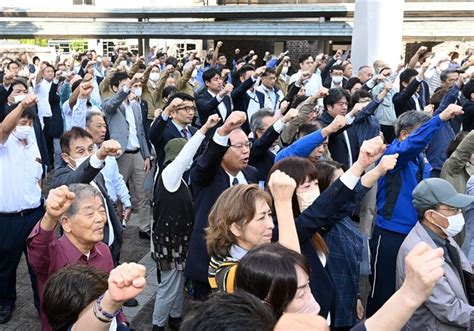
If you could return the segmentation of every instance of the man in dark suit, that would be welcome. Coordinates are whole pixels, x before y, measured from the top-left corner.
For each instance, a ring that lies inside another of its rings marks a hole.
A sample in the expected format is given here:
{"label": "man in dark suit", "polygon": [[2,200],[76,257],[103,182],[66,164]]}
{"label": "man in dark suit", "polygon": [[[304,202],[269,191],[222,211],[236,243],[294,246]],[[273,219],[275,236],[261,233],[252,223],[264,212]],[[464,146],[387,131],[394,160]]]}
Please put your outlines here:
{"label": "man in dark suit", "polygon": [[334,65],[330,68],[329,72],[330,74],[323,82],[323,86],[329,89],[332,88],[344,88],[344,87],[347,82],[347,78],[343,77],[344,69],[341,65]]}
{"label": "man in dark suit", "polygon": [[[329,137],[328,145],[332,158],[336,161],[350,167],[357,159],[359,152],[359,144],[355,130],[352,126],[348,125],[343,128]],[[336,89],[330,89],[327,96],[324,97],[324,102],[325,110],[316,121],[320,122],[325,127],[332,123],[335,117],[338,115],[346,116],[348,112],[348,103],[350,99],[349,93],[343,89],[338,88]]]}
{"label": "man in dark suit", "polygon": [[208,281],[208,269],[210,259],[207,253],[205,234],[205,229],[208,225],[208,215],[211,208],[221,193],[232,185],[252,183],[257,182],[257,171],[254,167],[248,166],[250,151],[250,142],[240,126],[247,120],[244,112],[236,111],[230,115],[222,126],[218,128],[208,145],[206,150],[195,162],[191,170],[191,182],[195,205],[195,222],[190,241],[185,272],[185,277],[193,281],[194,299],[204,299],[211,291]]}
{"label": "man in dark suit", "polygon": [[282,131],[286,124],[298,115],[298,109],[290,109],[281,119],[274,121],[273,112],[268,109],[261,109],[254,114],[250,123],[254,138],[249,139],[252,143],[250,154],[249,164],[258,169],[258,180],[265,182],[267,179],[268,174],[274,163],[276,151],[271,149],[272,147]]}
{"label": "man in dark suit", "polygon": [[246,112],[248,121],[241,127],[248,135],[250,132],[250,122],[253,115],[254,114],[265,106],[265,95],[261,92],[256,90],[254,86],[258,78],[262,76],[266,68],[265,66],[256,69],[250,65],[244,65],[239,71],[239,75],[241,83],[239,86],[232,91],[231,96],[235,109]]}
{"label": "man in dark suit", "polygon": [[228,117],[233,110],[230,94],[233,90],[233,85],[228,83],[224,86],[221,76],[218,70],[211,68],[204,72],[202,77],[207,89],[207,90],[196,96],[196,104],[199,117],[201,123],[206,123],[208,117],[213,114],[217,113],[221,118],[223,123]]}
{"label": "man in dark suit", "polygon": [[155,119],[150,128],[149,135],[150,140],[154,146],[157,156],[157,166],[161,172],[165,156],[164,148],[169,141],[175,138],[184,138],[188,140],[193,136],[197,129],[191,125],[193,120],[195,111],[194,98],[188,94],[182,93],[178,93],[169,98],[167,105],[159,117]]}
{"label": "man in dark suit", "polygon": [[429,66],[425,62],[421,67],[419,74],[415,69],[407,69],[400,74],[400,92],[393,94],[392,101],[394,105],[397,118],[406,111],[415,110],[423,111],[424,107],[428,105],[429,96],[429,88],[427,83],[423,80],[424,74]]}
{"label": "man in dark suit", "polygon": [[53,180],[53,188],[74,183],[79,183],[90,184],[99,189],[103,197],[107,215],[107,223],[104,229],[104,237],[103,241],[109,246],[116,266],[119,260],[122,241],[122,227],[111,200],[106,190],[104,178],[100,172],[105,163],[104,161],[107,156],[111,156],[115,157],[121,153],[121,148],[119,143],[113,140],[103,142],[99,150],[94,153],[94,145],[92,137],[88,132],[81,128],[74,126],[71,130],[64,132],[60,141],[63,163],[56,171]]}

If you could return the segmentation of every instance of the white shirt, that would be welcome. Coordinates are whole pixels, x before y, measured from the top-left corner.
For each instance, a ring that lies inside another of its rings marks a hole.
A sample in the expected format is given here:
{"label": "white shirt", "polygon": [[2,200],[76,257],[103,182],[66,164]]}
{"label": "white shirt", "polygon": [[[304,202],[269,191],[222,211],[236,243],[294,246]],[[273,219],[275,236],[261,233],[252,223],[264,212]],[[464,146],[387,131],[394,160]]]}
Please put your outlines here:
{"label": "white shirt", "polygon": [[265,108],[269,108],[273,111],[277,111],[280,102],[284,99],[284,96],[280,89],[277,91],[274,87],[273,91],[263,85],[263,84],[259,86],[258,85],[257,90],[263,93],[265,97],[264,106]]}
{"label": "white shirt", "polygon": [[250,123],[251,119],[254,114],[261,109],[259,101],[257,96],[254,89],[254,91],[247,90],[246,92],[249,96],[250,98],[249,102],[247,106],[247,118],[250,125]]}
{"label": "white shirt", "polygon": [[52,117],[52,112],[51,107],[49,101],[49,93],[51,88],[52,82],[48,82],[47,80],[43,79],[35,86],[35,93],[38,98],[37,108],[38,106],[38,117],[43,125],[43,117]]}
{"label": "white shirt", "polygon": [[137,128],[134,113],[131,105],[129,104],[124,103],[126,119],[129,125],[129,137],[127,146],[127,150],[135,150],[140,148],[140,144],[138,139]]}
{"label": "white shirt", "polygon": [[[36,208],[40,205],[41,199],[41,191],[40,182],[42,174],[42,164],[37,161],[42,159],[38,147],[33,137],[28,138],[28,145],[25,146],[11,133],[6,142],[0,145],[0,212],[5,213],[10,213],[19,212],[26,209]],[[33,130],[30,136],[35,136]]]}
{"label": "white shirt", "polygon": [[[317,70],[305,84],[306,94],[306,96],[311,96],[321,89],[322,85],[322,81],[320,71],[318,68]],[[290,79],[289,84],[292,84],[291,83],[299,80],[301,75],[301,70],[291,76]]]}
{"label": "white shirt", "polygon": [[226,104],[222,102],[223,100],[223,98],[215,94],[211,91],[208,88],[207,92],[213,97],[217,97],[216,98],[219,103],[218,108],[218,110],[223,120],[225,120],[227,117],[227,109],[225,105]]}

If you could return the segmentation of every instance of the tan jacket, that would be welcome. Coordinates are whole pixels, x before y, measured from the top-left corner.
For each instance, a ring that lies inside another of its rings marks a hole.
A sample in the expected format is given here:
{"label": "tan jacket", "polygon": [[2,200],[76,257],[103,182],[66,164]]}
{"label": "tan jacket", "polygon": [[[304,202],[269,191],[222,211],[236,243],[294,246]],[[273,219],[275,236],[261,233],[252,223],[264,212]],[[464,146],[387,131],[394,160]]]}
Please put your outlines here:
{"label": "tan jacket", "polygon": [[449,158],[445,162],[442,168],[441,177],[451,183],[457,191],[459,193],[464,193],[466,190],[466,184],[469,179],[474,173],[474,166],[470,162],[471,156],[474,152],[474,131],[471,131],[463,140]]}

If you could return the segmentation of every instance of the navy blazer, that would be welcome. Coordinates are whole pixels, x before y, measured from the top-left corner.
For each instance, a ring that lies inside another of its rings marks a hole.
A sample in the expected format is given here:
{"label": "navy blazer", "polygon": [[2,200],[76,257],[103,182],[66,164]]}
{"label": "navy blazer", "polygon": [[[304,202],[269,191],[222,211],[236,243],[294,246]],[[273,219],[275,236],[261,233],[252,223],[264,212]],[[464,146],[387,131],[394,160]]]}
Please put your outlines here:
{"label": "navy blazer", "polygon": [[[231,186],[229,176],[221,166],[220,163],[228,148],[220,145],[210,140],[205,151],[195,162],[191,170],[191,187],[193,192],[195,207],[195,222],[190,240],[186,265],[184,273],[186,278],[206,283],[208,282],[208,270],[210,259],[208,255],[204,229],[208,226],[208,216],[212,207],[222,192]],[[251,166],[249,166],[242,171],[248,183],[257,183],[257,169]]]}
{"label": "navy blazer", "polygon": [[[172,122],[173,121],[169,118],[165,121],[161,115],[155,119],[149,129],[149,138],[155,149],[157,156],[157,166],[161,169],[165,158],[165,154],[164,149],[167,143],[171,140],[175,138],[183,138],[182,134],[176,127]],[[188,126],[191,135],[195,135],[197,128],[190,126]]]}
{"label": "navy blazer", "polygon": [[226,95],[222,101],[225,104],[227,111],[225,118],[222,118],[222,116],[218,109],[219,102],[218,102],[216,97],[212,97],[212,96],[206,89],[203,93],[195,95],[196,99],[196,105],[201,126],[205,124],[209,116],[213,114],[218,114],[221,119],[221,126],[232,111],[232,106],[230,97]]}
{"label": "navy blazer", "polygon": [[[349,160],[348,151],[346,143],[344,136],[343,131],[347,131],[350,143],[352,159],[354,163],[357,160],[360,147],[360,144],[357,138],[357,134],[354,126],[347,126],[335,133],[329,136],[328,147],[330,152],[333,159],[338,162],[349,166]],[[325,127],[331,123],[334,118],[325,110],[317,120]]]}
{"label": "navy blazer", "polygon": [[[355,191],[348,189],[338,178],[334,183],[329,186],[306,210],[295,219],[296,228],[301,249],[301,253],[308,261],[311,269],[310,280],[310,287],[313,295],[321,308],[320,315],[326,318],[333,305],[335,294],[335,285],[331,277],[324,266],[323,266],[312,241],[314,234],[327,232],[333,224],[351,213],[350,209],[354,206],[354,202],[357,197]],[[274,227],[273,240],[278,240],[278,226]]]}
{"label": "navy blazer", "polygon": [[[246,93],[254,84],[252,77],[250,77],[236,88],[232,91],[231,95],[232,101],[234,105],[234,109],[245,112],[247,115],[248,119],[242,126],[242,128],[246,134],[249,134],[251,131],[249,123],[251,119],[249,117],[247,113],[248,105],[251,99],[249,95]],[[255,90],[256,95],[261,108],[264,108],[265,100],[265,96],[262,92]]]}
{"label": "navy blazer", "polygon": [[416,106],[415,102],[412,97],[416,91],[419,86],[419,95],[418,99],[422,110],[423,110],[424,106],[428,105],[429,96],[429,89],[428,84],[424,81],[419,81],[415,78],[404,90],[398,92],[393,95],[392,100],[395,110],[397,118],[398,117],[405,112],[412,110],[416,110]]}
{"label": "navy blazer", "polygon": [[273,125],[268,128],[260,138],[252,141],[252,146],[250,151],[249,164],[254,167],[258,169],[258,181],[266,181],[268,174],[272,167],[274,163],[275,158],[275,154],[269,150],[275,141],[280,137],[280,133],[276,132]]}
{"label": "navy blazer", "polygon": [[[116,266],[120,257],[120,251],[122,244],[122,226],[114,207],[113,203],[109,196],[105,187],[104,177],[100,173],[101,169],[97,169],[91,166],[87,158],[78,168],[74,170],[71,168],[63,161],[61,165],[55,172],[52,184],[53,188],[63,185],[67,185],[77,183],[89,184],[90,182],[95,181],[105,199],[107,206],[108,212],[114,233],[114,243],[109,247]],[[107,222],[105,225],[103,242],[107,244],[108,235],[110,230]]]}
{"label": "navy blazer", "polygon": [[60,104],[60,98],[57,92],[59,84],[53,82],[50,89],[49,94],[49,103],[51,107],[52,112],[52,116],[51,118],[49,131],[50,135],[54,138],[60,138],[64,130],[64,123],[62,115],[62,108]]}

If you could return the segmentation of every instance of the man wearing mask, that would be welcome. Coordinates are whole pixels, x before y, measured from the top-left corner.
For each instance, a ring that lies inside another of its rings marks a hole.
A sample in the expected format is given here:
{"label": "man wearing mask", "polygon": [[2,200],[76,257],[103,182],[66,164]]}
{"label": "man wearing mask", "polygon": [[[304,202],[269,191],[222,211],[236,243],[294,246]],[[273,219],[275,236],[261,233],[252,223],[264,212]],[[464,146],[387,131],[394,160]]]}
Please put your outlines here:
{"label": "man wearing mask", "polygon": [[463,229],[465,223],[462,210],[474,201],[474,197],[457,193],[453,186],[445,180],[437,178],[429,178],[419,183],[413,192],[413,203],[419,216],[419,220],[407,236],[400,248],[397,259],[397,288],[400,288],[405,278],[405,259],[410,250],[420,242],[424,242],[434,249],[442,248],[444,252],[444,262],[442,266],[444,270],[444,276],[437,281],[430,296],[415,312],[407,323],[406,328],[412,330],[470,330],[474,328],[474,323],[473,319],[474,309],[469,285],[471,281],[472,268],[469,262],[453,238]]}
{"label": "man wearing mask", "polygon": [[121,154],[121,148],[118,142],[112,140],[104,142],[98,150],[94,152],[94,145],[92,137],[88,132],[81,128],[77,127],[73,127],[72,129],[63,133],[60,140],[63,163],[55,172],[53,180],[53,187],[57,187],[77,183],[85,183],[90,184],[95,187],[100,191],[106,207],[107,220],[105,229],[104,242],[109,246],[116,265],[119,260],[122,241],[122,227],[106,188],[104,177],[100,172],[104,167],[107,156],[112,156],[114,157]]}
{"label": "man wearing mask", "polygon": [[143,239],[150,239],[149,235],[151,220],[151,212],[149,203],[144,186],[146,173],[150,170],[150,153],[147,144],[140,105],[135,102],[131,102],[141,87],[141,82],[142,74],[135,74],[131,80],[125,72],[116,72],[110,81],[111,89],[115,92],[114,96],[104,101],[102,107],[110,133],[110,138],[117,140],[120,144],[123,152],[117,160],[120,172],[124,178],[125,182],[132,182],[132,195],[138,200],[139,228],[140,228],[139,237]]}
{"label": "man wearing mask", "polygon": [[347,82],[347,80],[344,76],[344,68],[340,65],[335,65],[331,67],[330,72],[330,76],[324,81],[323,86],[329,89],[332,88],[343,88]]}
{"label": "man wearing mask", "polygon": [[[37,116],[34,107],[37,101],[36,95],[28,95],[12,110],[0,124],[0,173],[3,177],[0,181],[0,245],[0,324],[8,323],[15,307],[16,297],[16,272],[22,253],[26,251],[25,243],[30,231],[42,216],[43,210],[40,184],[42,172],[42,161],[33,130],[33,119]],[[32,276],[32,287],[36,294],[36,277]]]}
{"label": "man wearing mask", "polygon": [[399,117],[395,126],[395,133],[397,137],[386,149],[385,154],[399,154],[396,167],[378,180],[377,187],[378,187],[376,207],[377,213],[370,243],[371,257],[371,263],[373,274],[369,278],[372,288],[367,304],[367,316],[372,316],[388,299],[395,292],[396,256],[401,245],[407,235],[415,225],[417,215],[412,199],[412,192],[423,178],[425,166],[424,158],[422,153],[431,140],[433,136],[441,127],[443,123],[463,113],[461,106],[451,104],[443,112],[431,118],[424,112],[414,111],[406,112]]}

